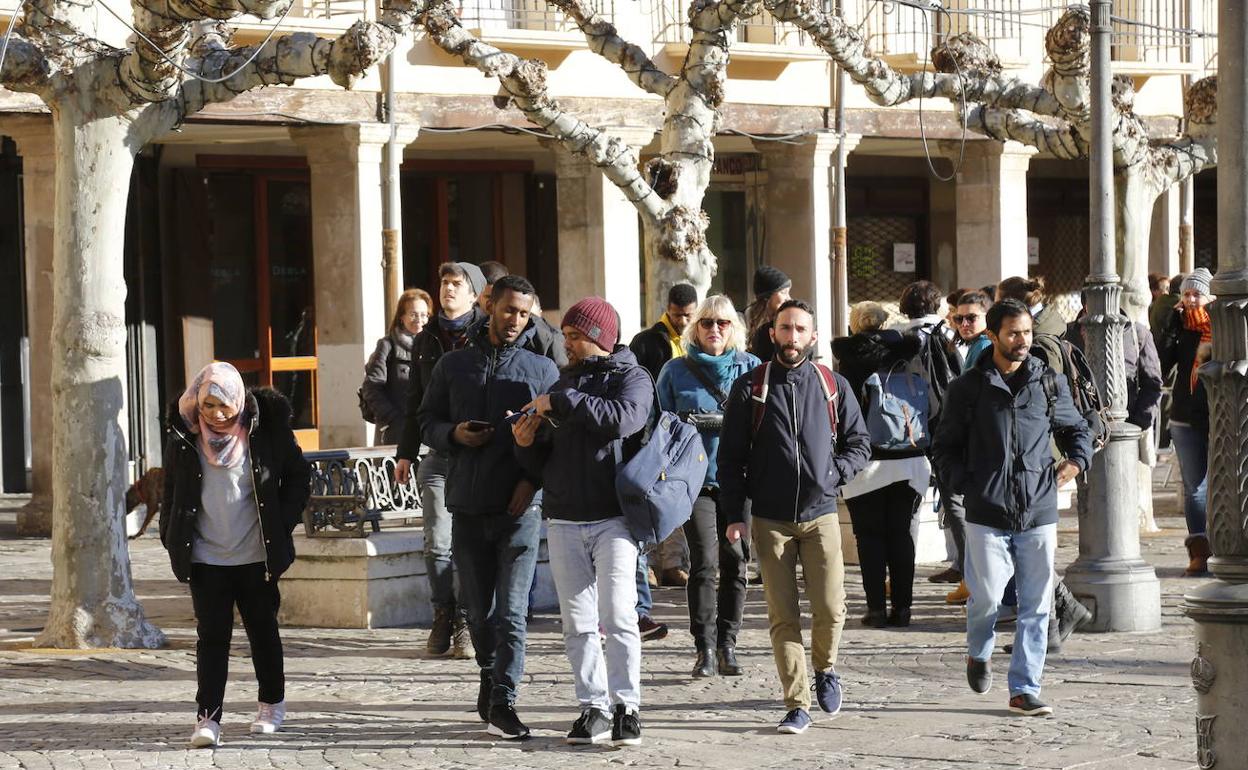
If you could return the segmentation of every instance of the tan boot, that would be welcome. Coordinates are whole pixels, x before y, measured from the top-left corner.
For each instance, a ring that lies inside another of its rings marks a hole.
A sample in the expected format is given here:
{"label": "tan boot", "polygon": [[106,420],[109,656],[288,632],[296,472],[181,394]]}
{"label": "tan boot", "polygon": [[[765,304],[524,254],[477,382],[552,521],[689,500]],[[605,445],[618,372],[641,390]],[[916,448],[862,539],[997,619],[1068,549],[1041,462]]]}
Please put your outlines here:
{"label": "tan boot", "polygon": [[666,587],[683,587],[687,586],[689,577],[688,572],[678,567],[663,569],[660,578],[660,583]]}
{"label": "tan boot", "polygon": [[1184,574],[1190,577],[1207,576],[1208,572],[1207,562],[1212,554],[1207,535],[1194,535],[1187,538],[1185,542],[1189,556],[1189,564]]}
{"label": "tan boot", "polygon": [[946,595],[945,602],[952,605],[962,605],[966,604],[969,598],[969,591],[964,581],[961,581],[956,589]]}
{"label": "tan boot", "polygon": [[431,630],[427,640],[426,649],[429,656],[440,657],[447,655],[451,651],[454,608],[435,607],[435,613]]}
{"label": "tan boot", "polygon": [[475,658],[475,651],[465,619],[458,612],[454,620],[452,636],[452,658],[464,660]]}

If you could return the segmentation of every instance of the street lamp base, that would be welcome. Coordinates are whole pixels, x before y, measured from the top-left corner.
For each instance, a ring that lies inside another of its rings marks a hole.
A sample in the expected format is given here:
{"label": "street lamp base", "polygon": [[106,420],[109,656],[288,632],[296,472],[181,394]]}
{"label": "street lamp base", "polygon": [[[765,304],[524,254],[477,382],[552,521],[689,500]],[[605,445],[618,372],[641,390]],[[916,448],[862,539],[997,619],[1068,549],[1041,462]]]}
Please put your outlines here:
{"label": "street lamp base", "polygon": [[1161,628],[1161,606],[1159,581],[1152,566],[1140,559],[1126,560],[1103,559],[1076,562],[1067,569],[1065,581],[1070,589],[1093,613],[1092,618],[1080,631],[1153,631]]}

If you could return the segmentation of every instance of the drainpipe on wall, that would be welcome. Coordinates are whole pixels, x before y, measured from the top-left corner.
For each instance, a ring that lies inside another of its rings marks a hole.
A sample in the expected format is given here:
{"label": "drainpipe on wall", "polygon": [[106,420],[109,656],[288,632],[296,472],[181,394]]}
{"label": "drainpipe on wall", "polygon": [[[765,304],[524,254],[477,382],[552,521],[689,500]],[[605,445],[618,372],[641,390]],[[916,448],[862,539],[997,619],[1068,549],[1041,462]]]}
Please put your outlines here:
{"label": "drainpipe on wall", "polygon": [[382,262],[383,275],[385,324],[387,328],[397,309],[397,302],[402,287],[400,168],[404,147],[398,142],[396,88],[395,55],[393,50],[387,57],[382,69],[384,81],[383,115],[390,128],[390,136],[383,153],[384,172],[383,197]]}
{"label": "drainpipe on wall", "polygon": [[[834,196],[833,200],[832,255],[832,303],[833,338],[847,333],[849,312],[847,262],[847,228],[845,182],[845,171],[847,159],[844,101],[847,84],[845,69],[832,62],[833,72],[829,82],[833,90],[835,117],[834,127],[838,136],[836,159],[832,169]],[[836,13],[842,16],[843,0],[837,0]]]}

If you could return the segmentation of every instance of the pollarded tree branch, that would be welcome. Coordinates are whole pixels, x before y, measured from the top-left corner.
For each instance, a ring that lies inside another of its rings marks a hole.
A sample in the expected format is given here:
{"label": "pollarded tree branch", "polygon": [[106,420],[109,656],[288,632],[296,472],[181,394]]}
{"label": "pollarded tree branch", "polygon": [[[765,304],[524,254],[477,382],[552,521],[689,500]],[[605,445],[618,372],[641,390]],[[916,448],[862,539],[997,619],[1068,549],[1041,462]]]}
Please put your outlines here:
{"label": "pollarded tree branch", "polygon": [[656,224],[668,208],[640,173],[637,159],[631,149],[621,140],[583,122],[562,109],[549,95],[546,84],[546,65],[538,60],[525,60],[483,42],[463,28],[449,3],[441,2],[431,6],[424,16],[423,23],[436,45],[488,76],[497,78],[508,96],[533,124],[550,134],[574,155],[582,155],[620,189],[645,218]]}
{"label": "pollarded tree branch", "polygon": [[[974,57],[961,61],[961,71],[905,74],[896,71],[881,59],[871,55],[861,34],[837,15],[826,12],[814,0],[764,0],[764,7],[780,22],[793,24],[806,32],[816,44],[843,68],[852,80],[863,87],[872,101],[885,106],[893,106],[918,98],[947,98],[957,102],[964,94],[967,102],[1006,108],[1022,108],[1038,114],[1060,116],[1060,104],[1044,89],[1001,74],[999,63],[992,67],[993,57],[977,64]],[[963,59],[956,51],[951,58]]]}
{"label": "pollarded tree branch", "polygon": [[969,110],[966,119],[967,128],[999,141],[1013,140],[1052,154],[1059,158],[1073,160],[1087,157],[1088,145],[1073,128],[1070,124],[1063,121],[1051,124],[1020,110],[987,107],[980,105]]}
{"label": "pollarded tree branch", "polygon": [[[394,46],[396,32],[385,25],[359,21],[334,40],[320,38],[311,33],[293,33],[272,39],[249,64],[223,82],[215,83],[194,79],[185,82],[175,103],[176,114],[174,125],[211,103],[225,102],[248,90],[265,85],[292,84],[298,79],[328,74],[336,84],[349,89],[367,69],[381,60]],[[216,79],[238,70],[257,49],[253,46],[228,48],[228,40],[220,31],[204,35],[197,43],[187,64],[203,78]]]}
{"label": "pollarded tree branch", "polygon": [[12,35],[10,39],[0,72],[0,83],[10,91],[40,94],[50,86],[52,69],[51,65],[38,46],[17,35]]}
{"label": "pollarded tree branch", "polygon": [[550,4],[555,5],[574,21],[585,36],[591,50],[619,66],[633,82],[651,94],[666,96],[676,84],[676,79],[659,69],[645,52],[638,46],[623,39],[619,34],[615,25],[605,19],[584,0],[547,0]]}

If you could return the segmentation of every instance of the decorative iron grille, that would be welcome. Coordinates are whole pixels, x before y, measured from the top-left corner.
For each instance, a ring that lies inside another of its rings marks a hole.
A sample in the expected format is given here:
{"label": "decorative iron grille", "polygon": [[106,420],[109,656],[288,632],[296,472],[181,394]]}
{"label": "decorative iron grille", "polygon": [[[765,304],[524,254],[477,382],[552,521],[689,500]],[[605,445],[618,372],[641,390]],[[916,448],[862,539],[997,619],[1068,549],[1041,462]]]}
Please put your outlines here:
{"label": "decorative iron grille", "polygon": [[[579,27],[553,5],[543,0],[467,0],[459,5],[459,14],[461,22],[466,28],[484,30],[499,29],[556,32],[577,32]],[[591,7],[607,21],[615,21],[614,0],[590,0]]]}
{"label": "decorative iron grille", "polygon": [[893,315],[898,315],[899,298],[903,289],[920,277],[916,272],[895,272],[893,248],[895,243],[911,243],[921,248],[920,219],[912,216],[855,216],[848,220],[847,237],[849,296],[851,304],[868,300],[880,303]]}
{"label": "decorative iron grille", "polygon": [[1081,308],[1081,290],[1089,269],[1088,250],[1090,241],[1089,220],[1087,214],[1070,214],[1043,218],[1044,227],[1032,228],[1039,236],[1039,264],[1030,266],[1029,274],[1033,276],[1039,275],[1044,277],[1048,302],[1068,322],[1076,318]]}
{"label": "decorative iron grille", "polygon": [[312,465],[311,497],[304,515],[305,528],[309,536],[333,535],[336,530],[363,534],[362,523],[394,518],[401,519],[418,516],[420,511],[420,500],[415,483],[415,467],[406,485],[399,485],[394,482],[395,461],[393,447],[372,447],[313,451],[303,454]]}

